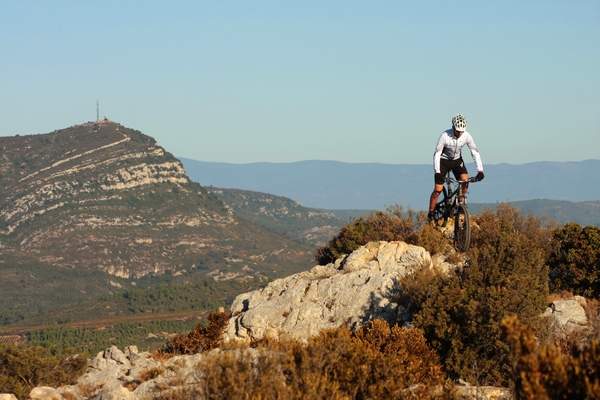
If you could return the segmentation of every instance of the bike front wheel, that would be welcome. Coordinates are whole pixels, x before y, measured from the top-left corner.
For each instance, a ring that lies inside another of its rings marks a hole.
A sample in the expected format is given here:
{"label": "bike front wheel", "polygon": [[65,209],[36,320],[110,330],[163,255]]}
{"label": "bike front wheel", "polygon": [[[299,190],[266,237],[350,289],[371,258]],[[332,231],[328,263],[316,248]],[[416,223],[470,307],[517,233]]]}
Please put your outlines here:
{"label": "bike front wheel", "polygon": [[466,205],[461,203],[457,207],[457,211],[455,215],[454,228],[455,246],[458,251],[465,252],[469,248],[471,231],[470,227],[470,223],[468,209]]}
{"label": "bike front wheel", "polygon": [[434,209],[433,213],[433,217],[436,226],[441,227],[446,227],[449,215],[451,211],[450,203],[448,201],[448,197],[447,192],[444,186],[443,191],[442,200],[437,203]]}

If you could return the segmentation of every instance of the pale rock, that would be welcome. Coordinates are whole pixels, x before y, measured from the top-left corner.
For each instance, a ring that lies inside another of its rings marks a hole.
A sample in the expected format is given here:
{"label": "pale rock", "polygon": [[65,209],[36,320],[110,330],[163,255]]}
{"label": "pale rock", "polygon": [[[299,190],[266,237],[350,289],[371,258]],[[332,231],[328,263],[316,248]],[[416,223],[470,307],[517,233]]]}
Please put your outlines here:
{"label": "pale rock", "polygon": [[348,324],[352,329],[362,325],[368,321],[379,318],[393,324],[399,321],[397,297],[399,291],[397,279],[421,267],[431,267],[432,263],[430,255],[425,249],[402,242],[371,242],[344,258],[325,266],[317,266],[310,270],[271,282],[265,288],[237,296],[231,307],[232,316],[223,339],[248,341],[265,337],[276,338],[288,337],[296,340],[305,341],[324,329],[337,327]]}
{"label": "pale rock", "polygon": [[165,387],[169,387],[168,381],[163,377],[158,377],[158,378],[151,380],[146,381],[141,383],[137,388],[133,390],[132,394],[136,396],[135,398],[142,399],[148,399],[163,398]]}
{"label": "pale rock", "polygon": [[457,386],[456,388],[458,392],[462,399],[487,400],[512,400],[514,397],[511,390],[507,388],[488,386]]}
{"label": "pale rock", "polygon": [[124,365],[118,364],[113,364],[101,370],[97,370],[91,369],[77,380],[77,385],[104,386],[110,381],[118,379],[122,376],[126,375],[129,371],[129,367]]}
{"label": "pale rock", "polygon": [[96,357],[89,360],[88,361],[88,367],[92,369],[98,370],[102,370],[112,365],[116,365],[117,363],[116,361],[112,360],[108,360],[104,358],[100,357]]}
{"label": "pale rock", "polygon": [[121,364],[128,364],[129,362],[125,354],[121,351],[115,346],[111,346],[109,349],[105,350],[104,358],[109,360],[113,360]]}
{"label": "pale rock", "polygon": [[134,354],[138,354],[138,350],[137,346],[133,345],[132,345],[125,348],[124,353],[126,357],[129,357]]}
{"label": "pale rock", "polygon": [[161,364],[160,362],[150,357],[148,353],[136,353],[129,356],[129,360],[132,370],[151,369],[159,367]]}
{"label": "pale rock", "polygon": [[82,400],[88,396],[83,396],[79,387],[77,386],[64,386],[57,389],[60,392],[64,399],[75,400]]}
{"label": "pale rock", "polygon": [[116,379],[110,381],[106,383],[102,389],[94,398],[96,400],[135,400],[139,398],[137,396],[126,388],[122,386],[120,382]]}
{"label": "pale rock", "polygon": [[554,324],[561,330],[567,332],[586,329],[588,325],[588,321],[585,309],[586,303],[585,298],[580,296],[576,296],[570,299],[564,299],[554,300],[551,305],[547,309],[543,316],[550,317]]}
{"label": "pale rock", "polygon": [[56,389],[49,387],[45,386],[41,386],[32,389],[29,395],[30,400],[63,400],[63,397],[60,392]]}
{"label": "pale rock", "polygon": [[14,394],[10,394],[2,393],[4,394],[0,394],[0,400],[18,400],[16,396]]}

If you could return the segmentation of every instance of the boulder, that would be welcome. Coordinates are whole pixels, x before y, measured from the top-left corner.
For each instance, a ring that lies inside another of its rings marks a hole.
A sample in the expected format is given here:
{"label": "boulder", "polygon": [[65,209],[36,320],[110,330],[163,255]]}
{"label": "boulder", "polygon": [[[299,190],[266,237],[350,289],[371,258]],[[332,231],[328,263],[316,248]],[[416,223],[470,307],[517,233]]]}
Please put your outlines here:
{"label": "boulder", "polygon": [[472,399],[475,400],[510,400],[515,399],[511,390],[507,388],[488,386],[457,386],[456,388],[459,395],[461,399],[468,400]]}
{"label": "boulder", "polygon": [[41,387],[36,387],[31,390],[29,395],[29,399],[34,400],[63,400],[63,397],[60,392],[56,389],[50,387],[44,386],[39,386]]}
{"label": "boulder", "polygon": [[543,315],[551,318],[552,324],[559,330],[567,333],[587,329],[588,325],[588,320],[585,309],[586,305],[586,301],[584,297],[580,296],[575,296],[570,299],[564,299],[554,300]]}
{"label": "boulder", "polygon": [[402,242],[371,242],[346,257],[324,266],[316,266],[310,270],[271,282],[265,288],[237,296],[231,307],[232,315],[224,336],[225,341],[234,340],[250,341],[267,337],[277,339],[285,337],[303,341],[325,329],[347,325],[353,329],[373,319],[383,319],[392,324],[402,322],[403,307],[399,307],[398,300],[399,288],[397,282],[399,278],[419,268],[432,266],[431,256],[425,249]]}

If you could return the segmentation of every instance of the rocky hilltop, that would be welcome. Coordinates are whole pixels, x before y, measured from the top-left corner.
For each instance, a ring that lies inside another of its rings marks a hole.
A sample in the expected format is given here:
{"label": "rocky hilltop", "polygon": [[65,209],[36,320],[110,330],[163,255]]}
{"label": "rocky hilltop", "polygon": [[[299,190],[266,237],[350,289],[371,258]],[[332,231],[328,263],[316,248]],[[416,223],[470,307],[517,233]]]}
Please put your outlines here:
{"label": "rocky hilltop", "polygon": [[[286,337],[302,342],[324,329],[348,325],[357,327],[373,319],[383,319],[392,324],[406,324],[411,318],[399,302],[397,279],[420,268],[431,268],[434,264],[445,270],[456,267],[430,255],[424,249],[401,242],[373,242],[326,266],[316,266],[311,270],[273,281],[263,289],[240,295],[230,309],[232,313],[224,339],[228,341],[245,341],[267,337],[275,339]],[[75,384],[59,388],[39,387],[31,392],[31,398],[50,399],[117,399],[188,398],[181,394],[186,393],[194,398],[210,398],[203,395],[203,388],[208,385],[201,370],[210,359],[238,357],[250,360],[254,363],[265,355],[253,348],[230,350],[216,349],[200,354],[177,356],[167,359],[155,357],[132,346],[120,350],[114,346],[88,360],[88,370]],[[574,299],[554,301],[545,313],[561,331],[570,332],[585,329],[588,322],[584,311],[585,299],[576,295]],[[472,386],[464,382],[457,389],[463,399],[512,399],[511,391],[505,388]]]}
{"label": "rocky hilltop", "polygon": [[[135,280],[146,276],[163,274],[168,271],[171,276],[189,277],[208,274],[215,279],[243,278],[260,275],[281,276],[310,267],[313,249],[260,227],[236,216],[232,210],[198,184],[190,181],[178,159],[159,146],[153,138],[105,119],[44,134],[0,138],[0,267],[3,271],[2,291],[14,291],[16,298],[27,285],[51,286],[54,292],[68,281],[74,291],[83,293],[95,289],[77,279],[85,280],[83,274],[109,274],[114,285],[135,284]],[[54,275],[54,282],[47,282],[48,275]]]}

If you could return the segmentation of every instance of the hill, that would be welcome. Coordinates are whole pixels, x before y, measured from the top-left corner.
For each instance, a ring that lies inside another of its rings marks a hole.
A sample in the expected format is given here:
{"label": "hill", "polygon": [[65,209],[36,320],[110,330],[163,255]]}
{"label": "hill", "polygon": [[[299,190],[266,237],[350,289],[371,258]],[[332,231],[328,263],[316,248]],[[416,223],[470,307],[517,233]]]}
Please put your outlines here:
{"label": "hill", "polygon": [[153,138],[105,119],[44,134],[0,138],[0,270],[3,278],[0,282],[0,303],[12,309],[34,310],[40,307],[53,308],[79,300],[93,298],[125,289],[150,287],[169,277],[172,283],[197,282],[208,276],[216,280],[265,278],[282,276],[312,267],[313,247],[270,231],[235,215],[232,210],[198,184],[188,178],[181,163],[172,155],[159,146]]}
{"label": "hill", "polygon": [[[260,163],[238,164],[207,162],[181,158],[189,177],[202,185],[264,192],[293,199],[308,207],[323,209],[355,209],[384,210],[386,206],[396,203],[418,210],[425,208],[433,186],[432,167],[428,164],[420,165],[365,163],[349,163],[313,160],[290,163]],[[470,189],[469,202],[476,203],[514,202],[541,198],[575,202],[600,200],[600,160],[588,160],[579,162],[539,162],[516,165],[505,164],[485,165],[485,179]],[[475,170],[474,165],[467,165],[471,172]]]}
{"label": "hill", "polygon": [[338,233],[343,224],[351,218],[360,216],[369,212],[369,210],[323,210],[304,207],[298,202],[288,198],[264,193],[245,190],[217,188],[209,187],[208,192],[213,194],[234,210],[234,213],[259,225],[296,239],[306,241],[318,245],[323,245],[333,236]]}

